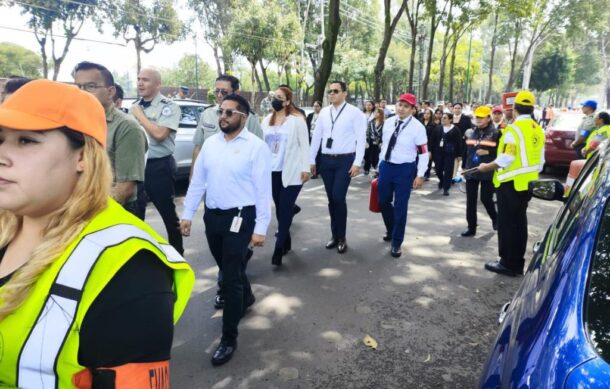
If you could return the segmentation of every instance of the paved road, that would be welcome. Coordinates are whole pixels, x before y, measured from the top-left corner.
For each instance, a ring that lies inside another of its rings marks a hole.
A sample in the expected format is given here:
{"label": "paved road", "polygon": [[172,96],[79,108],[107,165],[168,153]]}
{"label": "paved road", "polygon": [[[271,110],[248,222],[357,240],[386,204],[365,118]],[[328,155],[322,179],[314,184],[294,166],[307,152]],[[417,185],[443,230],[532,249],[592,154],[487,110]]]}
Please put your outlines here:
{"label": "paved road", "polygon": [[[220,368],[213,368],[209,360],[221,333],[221,312],[213,309],[216,269],[208,250],[203,231],[202,212],[197,213],[191,237],[186,240],[186,257],[196,270],[197,280],[190,303],[175,332],[172,365],[172,387],[179,388],[471,388],[476,384],[483,361],[495,336],[497,315],[502,304],[511,298],[521,280],[496,275],[483,270],[484,261],[496,258],[498,241],[480,204],[478,235],[472,239],[458,236],[465,227],[465,195],[454,189],[449,197],[440,196],[434,178],[411,197],[407,229],[402,258],[394,259],[389,255],[389,245],[381,240],[384,229],[380,215],[368,212],[369,177],[357,177],[349,189],[348,254],[340,255],[323,247],[329,236],[329,221],[325,196],[321,180],[314,180],[307,184],[297,202],[304,209],[296,218],[292,230],[294,251],[284,258],[284,267],[274,270],[270,264],[273,242],[272,237],[265,247],[256,251],[248,270],[257,301],[240,325],[239,347],[232,361]],[[560,204],[534,200],[530,204],[530,247],[541,237]],[[157,230],[162,231],[162,223],[151,205],[147,219]],[[367,334],[379,344],[377,351],[370,349],[362,341]]]}

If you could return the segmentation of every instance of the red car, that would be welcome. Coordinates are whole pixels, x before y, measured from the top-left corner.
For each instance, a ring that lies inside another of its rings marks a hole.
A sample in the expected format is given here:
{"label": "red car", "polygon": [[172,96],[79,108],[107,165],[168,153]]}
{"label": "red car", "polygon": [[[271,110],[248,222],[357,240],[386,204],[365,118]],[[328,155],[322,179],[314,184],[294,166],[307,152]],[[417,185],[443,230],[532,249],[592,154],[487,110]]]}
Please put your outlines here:
{"label": "red car", "polygon": [[545,167],[550,166],[555,166],[568,167],[571,161],[578,159],[577,155],[574,149],[570,147],[571,143],[575,140],[575,135],[584,115],[577,113],[559,113],[547,127],[545,133]]}

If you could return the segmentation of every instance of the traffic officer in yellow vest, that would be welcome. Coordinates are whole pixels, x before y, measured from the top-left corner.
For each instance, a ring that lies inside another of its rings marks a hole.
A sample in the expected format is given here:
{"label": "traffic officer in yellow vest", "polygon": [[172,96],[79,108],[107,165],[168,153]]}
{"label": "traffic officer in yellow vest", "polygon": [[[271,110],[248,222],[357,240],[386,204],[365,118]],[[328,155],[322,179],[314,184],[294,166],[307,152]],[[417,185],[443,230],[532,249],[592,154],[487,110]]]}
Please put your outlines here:
{"label": "traffic officer in yellow vest", "polygon": [[498,156],[496,160],[490,163],[479,164],[478,171],[483,172],[495,171],[493,180],[497,195],[498,217],[498,227],[499,261],[486,263],[485,268],[490,271],[511,276],[523,274],[528,233],[527,226],[527,211],[528,203],[531,198],[528,190],[529,182],[537,180],[544,164],[544,132],[531,116],[534,109],[535,99],[534,95],[528,91],[520,91],[515,98],[513,108],[517,115],[514,122],[505,128],[498,145]]}
{"label": "traffic officer in yellow vest", "polygon": [[[149,139],[149,147],[145,171],[144,185],[147,198],[152,201],[161,216],[166,229],[169,242],[180,254],[184,253],[182,236],[179,230],[179,222],[174,201],[175,193],[175,184],[176,162],[173,156],[175,148],[175,140],[181,117],[181,109],[177,104],[160,93],[161,83],[161,75],[157,70],[146,68],[140,71],[137,82],[139,99],[135,101],[129,112],[135,117],[146,132]],[[142,197],[139,192],[137,197]]]}
{"label": "traffic officer in yellow vest", "polygon": [[610,137],[610,115],[606,112],[600,112],[595,118],[595,124],[597,129],[592,132],[586,140],[586,144],[582,151],[583,155],[588,159],[590,158],[594,151],[598,148],[599,144]]}
{"label": "traffic officer in yellow vest", "polygon": [[0,107],[0,226],[0,355],[0,388],[150,388],[169,388],[169,361],[174,325],[185,309],[194,281],[194,273],[178,252],[149,227],[110,198],[112,176],[106,150],[106,123],[104,109],[94,96],[73,86],[46,80],[36,80],[25,85]]}

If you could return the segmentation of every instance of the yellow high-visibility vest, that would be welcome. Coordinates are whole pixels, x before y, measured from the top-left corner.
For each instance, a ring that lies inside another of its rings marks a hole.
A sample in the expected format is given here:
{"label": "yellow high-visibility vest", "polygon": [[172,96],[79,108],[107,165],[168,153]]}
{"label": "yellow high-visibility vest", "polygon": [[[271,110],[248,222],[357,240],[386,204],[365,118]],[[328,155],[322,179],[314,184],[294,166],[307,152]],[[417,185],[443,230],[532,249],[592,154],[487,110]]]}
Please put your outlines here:
{"label": "yellow high-visibility vest", "polygon": [[15,311],[0,322],[0,388],[17,387],[24,389],[37,388],[73,388],[72,377],[85,368],[78,363],[79,340],[79,330],[87,312],[94,301],[119,270],[140,250],[149,250],[173,272],[175,300],[174,309],[174,323],[178,321],[186,306],[195,280],[194,273],[183,257],[149,226],[126,211],[115,200],[109,199],[107,208],[95,216],[74,241],[70,243],[64,253],[51,264],[38,278],[25,302]]}
{"label": "yellow high-visibility vest", "polygon": [[516,121],[505,128],[499,142],[498,149],[498,153],[504,153],[505,149],[505,138],[508,134],[512,134],[516,142],[515,153],[515,159],[510,165],[505,168],[501,168],[495,171],[493,179],[494,185],[497,189],[502,183],[513,181],[515,190],[520,191],[528,190],[529,182],[539,179],[539,172],[542,168],[541,153],[544,146],[545,137],[543,131],[535,121],[531,119],[523,119]]}

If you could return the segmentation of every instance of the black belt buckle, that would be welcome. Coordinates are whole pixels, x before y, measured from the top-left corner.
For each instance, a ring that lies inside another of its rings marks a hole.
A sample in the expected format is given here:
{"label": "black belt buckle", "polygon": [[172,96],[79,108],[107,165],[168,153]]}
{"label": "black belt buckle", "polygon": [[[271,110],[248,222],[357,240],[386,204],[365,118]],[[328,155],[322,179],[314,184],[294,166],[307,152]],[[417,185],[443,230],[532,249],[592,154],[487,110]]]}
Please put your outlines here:
{"label": "black belt buckle", "polygon": [[327,149],[331,149],[332,147],[333,142],[333,138],[328,138],[326,143],[326,147]]}

